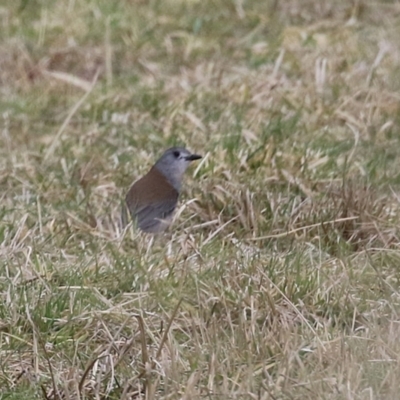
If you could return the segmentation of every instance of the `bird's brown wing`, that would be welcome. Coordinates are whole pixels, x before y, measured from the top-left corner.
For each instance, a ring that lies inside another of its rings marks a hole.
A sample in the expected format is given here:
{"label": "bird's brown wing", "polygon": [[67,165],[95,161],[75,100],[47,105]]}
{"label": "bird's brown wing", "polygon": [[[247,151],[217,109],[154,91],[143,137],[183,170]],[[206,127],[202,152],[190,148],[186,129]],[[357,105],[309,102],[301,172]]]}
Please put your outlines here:
{"label": "bird's brown wing", "polygon": [[[133,184],[126,197],[126,203],[132,217],[136,222],[140,229],[146,232],[158,232],[165,229],[168,225],[165,220],[171,218],[177,204],[179,194],[177,191],[157,169],[153,168],[148,174]],[[152,179],[149,181],[150,175]]]}

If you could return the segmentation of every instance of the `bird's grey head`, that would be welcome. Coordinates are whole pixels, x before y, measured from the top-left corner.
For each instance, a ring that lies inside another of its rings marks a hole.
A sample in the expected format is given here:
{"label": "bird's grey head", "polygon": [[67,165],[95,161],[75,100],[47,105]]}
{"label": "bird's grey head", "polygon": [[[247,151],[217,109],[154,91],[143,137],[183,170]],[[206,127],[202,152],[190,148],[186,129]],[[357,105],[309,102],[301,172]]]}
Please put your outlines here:
{"label": "bird's grey head", "polygon": [[187,149],[180,147],[174,147],[165,151],[161,158],[156,162],[155,166],[168,180],[174,187],[178,192],[180,191],[183,175],[190,163],[195,160],[202,158],[202,156],[195,154],[190,153]]}

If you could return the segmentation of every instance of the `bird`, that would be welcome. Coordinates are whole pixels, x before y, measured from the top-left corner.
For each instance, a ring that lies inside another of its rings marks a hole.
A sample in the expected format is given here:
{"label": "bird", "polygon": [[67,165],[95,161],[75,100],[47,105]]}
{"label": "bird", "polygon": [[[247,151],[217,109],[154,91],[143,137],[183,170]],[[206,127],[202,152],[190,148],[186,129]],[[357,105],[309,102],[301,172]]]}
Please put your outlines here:
{"label": "bird", "polygon": [[203,156],[189,152],[185,147],[173,147],[166,150],[149,171],[148,173],[134,183],[126,194],[125,201],[122,212],[122,225],[126,227],[127,221],[127,209],[139,229],[144,232],[149,233],[157,233],[165,231],[171,223],[172,219],[178,200],[182,184],[183,176],[187,168],[191,162],[202,158]]}

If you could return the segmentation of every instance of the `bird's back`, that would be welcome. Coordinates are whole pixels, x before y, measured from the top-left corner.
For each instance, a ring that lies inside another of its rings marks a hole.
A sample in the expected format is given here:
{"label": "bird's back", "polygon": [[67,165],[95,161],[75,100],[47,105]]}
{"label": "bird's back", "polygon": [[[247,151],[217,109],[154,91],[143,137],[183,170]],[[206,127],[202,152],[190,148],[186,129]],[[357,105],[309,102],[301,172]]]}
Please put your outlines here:
{"label": "bird's back", "polygon": [[126,195],[126,203],[132,217],[136,222],[142,231],[155,233],[165,230],[169,224],[168,220],[172,218],[173,212],[177,204],[179,193],[169,182],[166,178],[157,168],[153,167],[149,173],[134,183]]}

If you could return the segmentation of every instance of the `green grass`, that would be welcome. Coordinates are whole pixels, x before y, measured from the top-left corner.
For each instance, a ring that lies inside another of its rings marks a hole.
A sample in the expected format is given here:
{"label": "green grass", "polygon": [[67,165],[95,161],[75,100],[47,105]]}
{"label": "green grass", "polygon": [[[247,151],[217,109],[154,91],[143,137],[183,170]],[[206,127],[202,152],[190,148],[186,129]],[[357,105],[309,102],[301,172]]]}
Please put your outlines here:
{"label": "green grass", "polygon": [[[399,355],[399,159],[399,8],[397,2],[246,1],[67,1],[3,1],[0,11],[0,399],[203,399],[394,399],[398,398]],[[163,150],[172,145],[183,145],[206,157],[187,172],[179,209],[171,231],[155,238],[119,228],[120,204],[132,181],[144,174]]]}

